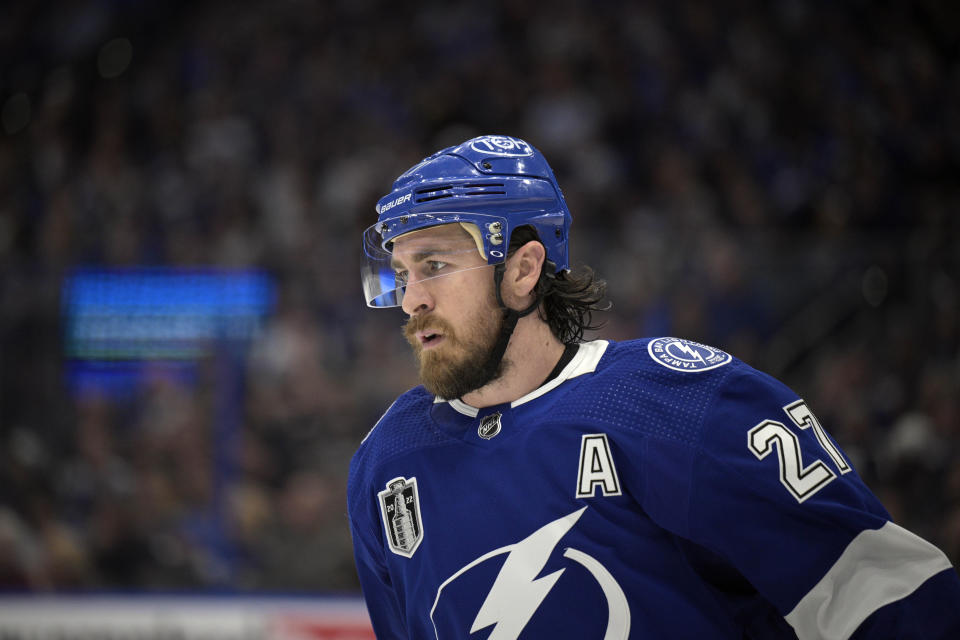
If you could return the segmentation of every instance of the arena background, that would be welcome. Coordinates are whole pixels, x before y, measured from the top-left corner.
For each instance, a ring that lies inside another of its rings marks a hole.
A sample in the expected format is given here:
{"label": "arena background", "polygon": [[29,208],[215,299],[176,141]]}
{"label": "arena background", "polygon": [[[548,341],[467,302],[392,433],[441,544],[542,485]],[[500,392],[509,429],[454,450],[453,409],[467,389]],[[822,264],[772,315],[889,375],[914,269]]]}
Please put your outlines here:
{"label": "arena background", "polygon": [[35,594],[214,593],[357,597],[345,507],[345,479],[351,452],[393,398],[415,382],[414,365],[399,331],[402,313],[366,309],[359,286],[360,236],[395,176],[435,149],[487,132],[524,137],[548,155],[574,215],[572,260],[593,265],[608,279],[612,307],[600,336],[678,335],[720,347],[785,380],[806,399],[895,517],[960,561],[960,41],[960,10],[950,3],[803,2],[799,0],[393,3],[373,0],[179,3],[148,0],[5,2],[0,9],[0,578],[8,602]]}

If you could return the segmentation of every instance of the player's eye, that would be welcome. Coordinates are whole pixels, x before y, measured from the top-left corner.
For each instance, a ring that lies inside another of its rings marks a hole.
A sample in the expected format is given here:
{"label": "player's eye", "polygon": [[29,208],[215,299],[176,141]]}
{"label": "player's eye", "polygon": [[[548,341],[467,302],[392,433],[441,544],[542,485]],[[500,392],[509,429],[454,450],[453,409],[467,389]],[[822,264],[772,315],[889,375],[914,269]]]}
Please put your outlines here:
{"label": "player's eye", "polygon": [[[449,264],[443,261],[431,260],[425,260],[416,267],[416,274],[418,280],[431,278],[440,275],[440,272]],[[409,284],[410,274],[408,270],[404,269],[394,269],[394,276],[397,287],[404,287]]]}

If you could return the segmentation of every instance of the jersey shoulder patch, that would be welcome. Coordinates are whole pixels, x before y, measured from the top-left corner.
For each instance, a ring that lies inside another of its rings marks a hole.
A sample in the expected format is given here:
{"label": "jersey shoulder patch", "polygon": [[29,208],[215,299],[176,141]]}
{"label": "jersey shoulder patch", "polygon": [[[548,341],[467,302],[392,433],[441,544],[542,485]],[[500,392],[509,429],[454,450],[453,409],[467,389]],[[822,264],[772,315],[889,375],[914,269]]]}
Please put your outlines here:
{"label": "jersey shoulder patch", "polygon": [[650,340],[647,345],[648,354],[657,363],[669,369],[682,372],[699,372],[715,369],[730,363],[733,359],[731,355],[719,349],[686,339],[670,337],[658,337]]}

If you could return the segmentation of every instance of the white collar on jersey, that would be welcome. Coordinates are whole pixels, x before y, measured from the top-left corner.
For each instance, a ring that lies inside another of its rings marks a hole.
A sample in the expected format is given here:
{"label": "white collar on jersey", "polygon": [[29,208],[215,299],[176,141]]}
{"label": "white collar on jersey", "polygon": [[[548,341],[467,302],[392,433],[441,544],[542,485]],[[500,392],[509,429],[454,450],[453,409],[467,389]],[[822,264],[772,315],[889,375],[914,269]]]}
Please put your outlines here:
{"label": "white collar on jersey", "polygon": [[[577,352],[571,360],[558,375],[541,386],[511,403],[511,408],[518,406],[544,395],[567,380],[581,375],[594,372],[609,344],[607,340],[596,340],[591,342],[581,343]],[[469,417],[476,417],[480,410],[471,406],[459,399],[449,400],[449,405],[458,412]],[[435,397],[434,404],[448,401]]]}

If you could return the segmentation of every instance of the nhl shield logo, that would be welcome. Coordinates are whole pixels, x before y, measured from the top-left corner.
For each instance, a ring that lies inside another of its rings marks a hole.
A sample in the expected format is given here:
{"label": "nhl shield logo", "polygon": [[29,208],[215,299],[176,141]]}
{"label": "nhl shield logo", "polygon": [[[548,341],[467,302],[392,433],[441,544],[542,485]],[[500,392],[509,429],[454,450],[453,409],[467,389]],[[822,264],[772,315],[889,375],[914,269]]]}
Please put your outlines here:
{"label": "nhl shield logo", "polygon": [[497,412],[486,416],[482,419],[478,428],[478,434],[481,438],[489,440],[497,435],[501,430],[501,412]]}
{"label": "nhl shield logo", "polygon": [[380,508],[387,539],[392,552],[411,559],[423,539],[423,532],[416,478],[405,479],[401,476],[387,482],[385,489],[378,493]]}

